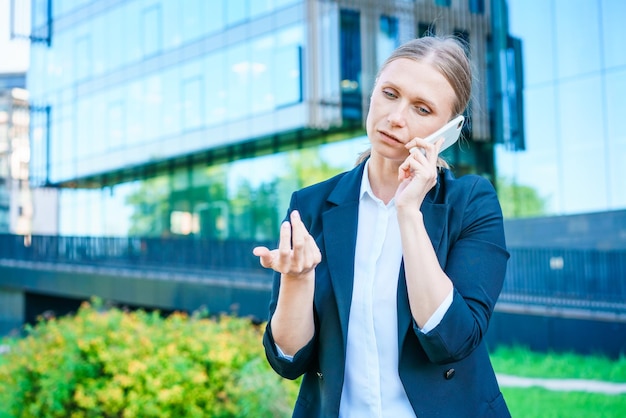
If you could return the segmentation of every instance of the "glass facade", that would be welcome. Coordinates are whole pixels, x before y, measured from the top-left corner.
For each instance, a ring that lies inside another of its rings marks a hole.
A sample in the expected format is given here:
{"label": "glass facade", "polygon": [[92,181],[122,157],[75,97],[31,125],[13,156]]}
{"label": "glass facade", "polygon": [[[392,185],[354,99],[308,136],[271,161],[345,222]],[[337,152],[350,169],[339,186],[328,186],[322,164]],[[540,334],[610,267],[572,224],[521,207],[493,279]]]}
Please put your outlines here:
{"label": "glass facade", "polygon": [[504,199],[506,216],[515,217],[596,212],[626,208],[626,135],[621,122],[626,111],[626,50],[621,43],[626,37],[626,27],[621,23],[626,13],[626,3],[619,0],[509,0],[509,29],[511,34],[521,40],[524,77],[525,150],[513,151],[500,144],[496,150],[496,162],[501,196],[506,195],[510,199]]}
{"label": "glass facade", "polygon": [[[380,5],[369,2],[332,2],[309,0],[53,0],[48,11],[48,1],[34,0],[33,5],[33,33],[42,32],[51,21],[54,29],[49,45],[33,45],[27,85],[34,105],[31,114],[31,182],[36,186],[58,188],[58,234],[77,236],[194,236],[219,239],[275,239],[292,191],[351,168],[368,143],[362,126],[376,70],[389,53],[403,41],[415,37],[423,21],[437,20],[440,33],[458,33],[479,47],[487,39],[489,16],[469,16],[470,3],[462,5],[468,13],[466,21],[441,18],[458,12],[452,4],[443,8],[431,1],[419,3],[401,0]],[[492,179],[491,150],[487,116],[478,115],[467,134],[465,151],[453,150],[447,157],[458,172],[480,172]],[[477,67],[484,67],[484,56],[475,54]]]}
{"label": "glass facade", "polygon": [[[51,129],[47,150],[39,147],[33,157],[33,181],[57,183],[112,171],[122,166],[130,166],[192,153],[205,149],[213,142],[223,144],[305,125],[304,111],[294,106],[302,102],[301,50],[304,43],[301,10],[296,1],[263,3],[235,1],[138,1],[110,3],[115,5],[104,10],[95,9],[102,1],[83,5],[54,1],[55,31],[52,48],[35,50],[29,77],[29,89],[37,100],[44,100],[51,109]],[[293,23],[267,28],[236,24],[290,3],[295,4],[288,15]],[[286,117],[278,122],[268,117],[258,117],[254,128],[243,129],[240,120],[280,111]],[[249,37],[247,32],[257,30],[259,36]]]}
{"label": "glass facade", "polygon": [[60,202],[63,212],[60,219],[60,229],[63,235],[116,236],[130,235],[155,236],[186,235],[220,239],[252,239],[263,240],[275,238],[293,190],[321,181],[353,166],[360,152],[366,149],[368,143],[365,137],[295,150],[208,166],[204,165],[191,166],[145,179],[119,184],[102,189],[60,189]]}
{"label": "glass facade", "polygon": [[[15,77],[15,80],[3,80],[0,75],[0,84],[4,81],[8,86],[15,85],[22,86],[4,89],[0,87],[0,233],[29,234],[31,230],[32,210],[32,197],[28,186],[29,170],[29,120],[28,93],[23,87],[24,77]],[[10,83],[21,79],[21,83]]]}

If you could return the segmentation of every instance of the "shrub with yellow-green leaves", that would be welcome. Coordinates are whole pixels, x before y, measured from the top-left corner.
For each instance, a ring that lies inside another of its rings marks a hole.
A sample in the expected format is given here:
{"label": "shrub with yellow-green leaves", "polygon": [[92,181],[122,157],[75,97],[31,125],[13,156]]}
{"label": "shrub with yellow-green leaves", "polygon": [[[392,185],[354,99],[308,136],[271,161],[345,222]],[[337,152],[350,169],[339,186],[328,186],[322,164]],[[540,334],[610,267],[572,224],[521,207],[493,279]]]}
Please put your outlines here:
{"label": "shrub with yellow-green leaves", "polygon": [[223,315],[217,319],[176,313],[167,317],[142,311],[127,312],[114,308],[105,309],[85,303],[75,315],[42,321],[28,331],[28,336],[13,342],[0,361],[0,417],[177,417],[272,417],[289,416],[297,390],[297,383],[281,379],[269,368],[262,349],[261,330],[246,319]]}

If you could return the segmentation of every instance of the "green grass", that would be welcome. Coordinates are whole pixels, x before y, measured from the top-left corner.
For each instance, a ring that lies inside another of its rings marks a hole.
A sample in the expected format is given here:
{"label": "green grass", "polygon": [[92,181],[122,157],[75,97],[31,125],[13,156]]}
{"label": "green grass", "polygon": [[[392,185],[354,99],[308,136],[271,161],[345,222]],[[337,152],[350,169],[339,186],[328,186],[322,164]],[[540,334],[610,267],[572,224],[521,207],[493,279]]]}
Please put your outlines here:
{"label": "green grass", "polygon": [[[610,359],[602,355],[586,356],[568,353],[536,353],[520,347],[510,348],[500,347],[491,354],[492,362],[497,373],[528,377],[599,380],[626,384],[626,356],[622,355],[619,359]],[[626,394],[611,395],[585,392],[561,392],[538,388],[525,388],[501,387],[513,418],[575,418],[581,417],[626,418]]]}
{"label": "green grass", "polygon": [[503,387],[501,389],[513,418],[591,418],[595,417],[608,418],[626,418],[626,395],[606,395],[594,393],[578,392],[558,392],[537,388],[511,388]]}
{"label": "green grass", "polygon": [[626,354],[617,359],[611,359],[602,355],[587,356],[570,353],[537,353],[521,347],[500,347],[491,353],[491,361],[497,373],[528,377],[583,379],[600,380],[604,381],[626,383]]}

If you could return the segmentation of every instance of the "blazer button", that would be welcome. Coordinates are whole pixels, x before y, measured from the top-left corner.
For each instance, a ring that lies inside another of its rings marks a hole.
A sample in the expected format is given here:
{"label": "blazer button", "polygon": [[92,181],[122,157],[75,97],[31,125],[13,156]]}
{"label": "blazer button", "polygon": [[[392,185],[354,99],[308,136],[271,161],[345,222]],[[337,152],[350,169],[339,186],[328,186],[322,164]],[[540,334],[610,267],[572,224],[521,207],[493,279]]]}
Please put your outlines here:
{"label": "blazer button", "polygon": [[315,373],[317,374],[317,375],[320,380],[323,380],[323,374],[319,371]]}
{"label": "blazer button", "polygon": [[451,368],[444,372],[444,376],[446,380],[449,380],[453,378],[455,374],[455,369]]}

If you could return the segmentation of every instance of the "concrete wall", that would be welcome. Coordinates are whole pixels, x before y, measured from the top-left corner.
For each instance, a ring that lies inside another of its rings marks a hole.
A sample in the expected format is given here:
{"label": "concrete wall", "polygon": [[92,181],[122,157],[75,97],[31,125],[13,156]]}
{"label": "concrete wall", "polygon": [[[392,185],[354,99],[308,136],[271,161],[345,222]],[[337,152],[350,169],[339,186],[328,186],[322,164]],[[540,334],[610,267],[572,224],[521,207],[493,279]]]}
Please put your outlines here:
{"label": "concrete wall", "polygon": [[[266,319],[271,288],[271,274],[253,278],[240,276],[236,273],[211,274],[207,272],[205,276],[184,275],[161,271],[130,270],[110,268],[97,268],[82,266],[66,266],[58,264],[19,262],[2,262],[0,268],[0,336],[26,321],[30,321],[47,310],[58,310],[59,304],[54,298],[73,300],[72,305],[79,305],[75,301],[88,300],[95,296],[120,305],[167,311],[179,310],[189,312],[207,309],[209,314],[232,313],[262,321]],[[45,297],[28,297],[28,295],[40,295]]]}
{"label": "concrete wall", "polygon": [[25,301],[24,292],[19,289],[13,289],[0,286],[0,336],[7,335],[17,331],[24,324]]}

